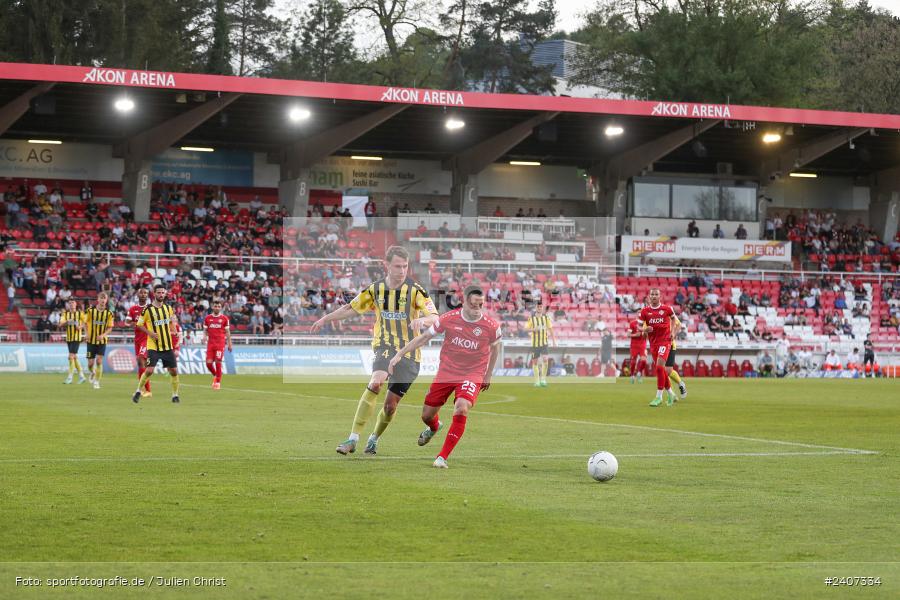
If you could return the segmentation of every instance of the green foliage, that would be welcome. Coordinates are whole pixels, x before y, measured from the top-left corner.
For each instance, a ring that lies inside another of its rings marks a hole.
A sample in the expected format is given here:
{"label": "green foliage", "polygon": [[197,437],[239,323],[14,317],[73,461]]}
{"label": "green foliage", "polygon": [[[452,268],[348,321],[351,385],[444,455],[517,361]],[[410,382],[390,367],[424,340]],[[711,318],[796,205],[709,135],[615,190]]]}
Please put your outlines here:
{"label": "green foliage", "polygon": [[215,0],[215,7],[212,22],[212,41],[208,53],[206,68],[206,72],[216,74],[231,75],[233,71],[231,63],[232,50],[231,45],[231,27],[225,0]]}
{"label": "green foliage", "polygon": [[353,32],[346,10],[338,0],[315,0],[305,11],[294,14],[290,20],[290,26],[279,41],[281,57],[271,68],[271,76],[316,81],[356,81],[360,79],[362,70],[353,43]]}
{"label": "green foliage", "polygon": [[587,27],[573,35],[573,39],[586,43],[588,47],[578,58],[578,83],[598,83],[626,96],[687,101],[706,101],[754,104],[796,105],[803,103],[810,79],[815,76],[819,61],[819,42],[812,28],[817,13],[811,7],[794,2],[772,2],[768,0],[688,0],[674,4],[641,1],[626,4],[615,0],[605,0],[589,15]]}

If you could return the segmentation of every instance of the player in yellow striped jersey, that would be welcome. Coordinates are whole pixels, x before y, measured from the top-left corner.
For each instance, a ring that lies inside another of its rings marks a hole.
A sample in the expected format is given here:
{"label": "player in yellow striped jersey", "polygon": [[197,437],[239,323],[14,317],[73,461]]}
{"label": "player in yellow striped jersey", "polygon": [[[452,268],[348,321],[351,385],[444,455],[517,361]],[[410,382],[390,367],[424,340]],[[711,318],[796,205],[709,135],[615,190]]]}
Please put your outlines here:
{"label": "player in yellow striped jersey", "polygon": [[68,349],[68,375],[63,384],[71,384],[73,380],[73,374],[77,371],[79,377],[78,382],[80,384],[86,380],[82,369],[78,359],[78,353],[81,342],[84,336],[84,312],[77,309],[77,301],[71,299],[66,302],[65,309],[62,313],[59,325],[64,328],[66,335],[66,341]]}
{"label": "player in yellow striped jersey", "polygon": [[109,301],[107,292],[100,292],[95,306],[87,308],[84,312],[84,325],[87,348],[88,369],[94,389],[99,389],[103,371],[103,364],[108,336],[112,330],[114,322],[113,312],[109,308]]}
{"label": "player in yellow striped jersey", "polygon": [[174,333],[176,328],[176,319],[173,308],[165,303],[167,292],[166,286],[158,285],[154,289],[154,300],[146,307],[137,321],[135,327],[147,334],[147,366],[139,381],[138,386],[132,397],[133,403],[138,403],[141,396],[142,389],[153,374],[156,364],[160,362],[168,371],[171,377],[172,391],[172,403],[179,403],[179,379],[178,375]]}
{"label": "player in yellow striped jersey", "polygon": [[675,336],[683,327],[683,325],[676,315],[673,319],[673,326],[671,347],[670,352],[665,365],[669,379],[678,386],[681,398],[684,399],[687,395],[687,390],[686,385],[677,371],[675,353],[676,355],[676,347]]}
{"label": "player in yellow striped jersey", "polygon": [[[409,265],[409,252],[401,246],[392,246],[387,250],[385,259],[386,277],[369,285],[348,304],[319,319],[310,329],[313,334],[327,323],[345,319],[371,311],[375,313],[372,345],[374,353],[373,374],[359,402],[349,438],[336,447],[337,452],[345,455],[354,452],[361,432],[372,415],[381,389],[389,378],[388,366],[397,351],[438,320],[437,309],[424,288],[408,277]],[[388,390],[374,430],[367,442],[365,453],[374,455],[377,451],[377,442],[393,418],[397,405],[418,375],[422,352],[417,349],[404,357],[395,367],[387,385]]]}
{"label": "player in yellow striped jersey", "polygon": [[533,370],[535,377],[534,387],[548,387],[546,379],[548,368],[547,356],[550,341],[555,348],[557,343],[551,318],[546,314],[544,304],[538,303],[533,314],[526,323],[526,329],[530,331],[533,357]]}

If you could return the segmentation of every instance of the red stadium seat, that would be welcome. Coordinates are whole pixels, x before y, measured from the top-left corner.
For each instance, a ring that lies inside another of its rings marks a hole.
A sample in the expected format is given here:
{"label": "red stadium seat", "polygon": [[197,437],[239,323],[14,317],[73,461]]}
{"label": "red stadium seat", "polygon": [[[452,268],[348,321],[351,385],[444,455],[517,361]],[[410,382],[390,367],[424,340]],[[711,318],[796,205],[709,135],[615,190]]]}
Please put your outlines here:
{"label": "red stadium seat", "polygon": [[696,377],[709,377],[710,375],[709,367],[706,362],[702,359],[698,359],[696,367]]}
{"label": "red stadium seat", "polygon": [[753,373],[754,371],[753,365],[750,361],[745,359],[741,364],[741,375],[745,377],[747,376],[747,373]]}
{"label": "red stadium seat", "polygon": [[583,357],[578,359],[576,363],[576,375],[580,377],[585,377],[589,375],[589,366],[586,360]]}
{"label": "red stadium seat", "polygon": [[727,366],[727,377],[732,378],[736,378],[740,376],[738,364],[736,360],[732,358],[728,361]]}
{"label": "red stadium seat", "polygon": [[602,366],[601,362],[598,358],[594,358],[591,364],[590,371],[590,375],[595,377],[600,375],[602,370]]}
{"label": "red stadium seat", "polygon": [[695,373],[693,364],[688,360],[684,360],[681,366],[680,373],[683,377],[694,377]]}
{"label": "red stadium seat", "polygon": [[711,370],[710,375],[713,377],[718,377],[720,378],[724,376],[724,371],[721,362],[716,359],[712,361],[711,366]]}

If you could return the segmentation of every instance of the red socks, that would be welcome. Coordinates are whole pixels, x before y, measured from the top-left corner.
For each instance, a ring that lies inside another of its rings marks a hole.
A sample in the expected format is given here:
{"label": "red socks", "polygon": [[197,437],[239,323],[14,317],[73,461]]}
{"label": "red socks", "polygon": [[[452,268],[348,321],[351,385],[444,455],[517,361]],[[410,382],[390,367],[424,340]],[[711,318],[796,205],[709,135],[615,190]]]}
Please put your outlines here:
{"label": "red socks", "polygon": [[222,366],[220,361],[207,361],[206,364],[208,370],[214,377],[214,381],[219,382],[222,376]]}
{"label": "red socks", "polygon": [[446,460],[457,444],[464,433],[467,417],[463,415],[454,415],[451,426],[448,432],[441,450],[439,456]]}
{"label": "red socks", "polygon": [[439,421],[438,414],[435,414],[431,421],[427,423],[426,423],[430,429],[431,431],[436,432],[438,429],[439,425]]}
{"label": "red socks", "polygon": [[666,372],[665,367],[657,366],[656,368],[657,384],[657,389],[660,390],[666,389],[669,387],[668,378]]}

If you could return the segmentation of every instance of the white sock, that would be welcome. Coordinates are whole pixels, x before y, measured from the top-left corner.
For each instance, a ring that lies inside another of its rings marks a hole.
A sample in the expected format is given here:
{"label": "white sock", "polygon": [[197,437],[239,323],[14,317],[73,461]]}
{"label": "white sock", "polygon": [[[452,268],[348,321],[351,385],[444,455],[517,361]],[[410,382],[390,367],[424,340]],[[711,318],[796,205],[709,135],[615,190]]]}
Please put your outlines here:
{"label": "white sock", "polygon": [[658,398],[662,398],[662,390],[657,390],[657,394],[656,397]]}
{"label": "white sock", "polygon": [[349,436],[349,440],[355,442],[359,440],[359,434],[351,432]]}

